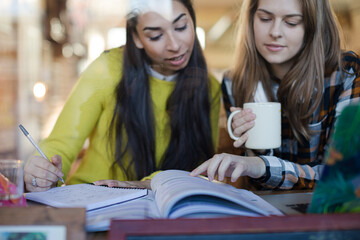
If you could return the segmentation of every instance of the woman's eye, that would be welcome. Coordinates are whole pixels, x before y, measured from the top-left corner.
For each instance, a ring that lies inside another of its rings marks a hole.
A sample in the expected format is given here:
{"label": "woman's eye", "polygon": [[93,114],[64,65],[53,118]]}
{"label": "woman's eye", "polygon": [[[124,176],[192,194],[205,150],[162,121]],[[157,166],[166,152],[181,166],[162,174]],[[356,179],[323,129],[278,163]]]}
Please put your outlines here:
{"label": "woman's eye", "polygon": [[300,22],[289,21],[285,21],[287,25],[288,25],[292,27],[294,27],[298,25],[299,23]]}
{"label": "woman's eye", "polygon": [[185,25],[184,26],[175,28],[176,31],[185,31],[183,30],[187,29],[187,24]]}
{"label": "woman's eye", "polygon": [[287,22],[287,25],[292,26],[296,26],[298,24],[295,23]]}
{"label": "woman's eye", "polygon": [[152,41],[156,41],[160,39],[162,35],[163,34],[160,34],[154,37],[153,37],[148,38]]}
{"label": "woman's eye", "polygon": [[288,26],[293,27],[294,27],[302,23],[302,18],[295,17],[295,18],[284,19],[285,22]]}
{"label": "woman's eye", "polygon": [[269,18],[262,17],[261,16],[260,21],[264,22],[268,22],[272,20]]}

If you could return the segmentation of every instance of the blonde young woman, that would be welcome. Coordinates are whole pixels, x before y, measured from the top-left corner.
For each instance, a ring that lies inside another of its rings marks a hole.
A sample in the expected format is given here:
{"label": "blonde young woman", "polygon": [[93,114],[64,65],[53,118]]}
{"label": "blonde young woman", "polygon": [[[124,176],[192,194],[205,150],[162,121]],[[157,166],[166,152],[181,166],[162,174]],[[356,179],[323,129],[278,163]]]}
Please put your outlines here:
{"label": "blonde young woman", "polygon": [[[267,101],[280,102],[282,106],[282,142],[281,147],[269,152],[254,152],[255,156],[242,156],[226,154],[218,154],[195,169],[191,174],[195,176],[205,172],[211,180],[217,174],[220,181],[227,175],[233,182],[241,176],[248,176],[266,188],[279,188],[283,189],[302,188],[312,188],[322,169],[322,162],[329,139],[337,117],[345,106],[351,103],[359,102],[360,88],[360,62],[358,56],[352,52],[342,52],[340,48],[340,35],[336,19],[328,0],[244,0],[240,16],[239,38],[237,42],[237,51],[234,69],[224,78],[222,86],[224,97],[225,106],[228,112],[238,109],[230,106],[240,107],[246,102],[262,102]],[[247,138],[247,131],[254,126],[255,115],[249,110],[243,110],[235,116],[232,123],[233,130],[240,139],[234,142],[234,147],[242,147]]]}

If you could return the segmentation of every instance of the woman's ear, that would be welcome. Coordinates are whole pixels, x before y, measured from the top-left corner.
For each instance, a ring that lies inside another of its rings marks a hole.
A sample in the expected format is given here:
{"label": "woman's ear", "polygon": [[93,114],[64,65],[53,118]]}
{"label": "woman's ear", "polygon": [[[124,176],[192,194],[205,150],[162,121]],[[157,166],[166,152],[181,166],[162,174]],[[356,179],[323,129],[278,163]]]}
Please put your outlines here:
{"label": "woman's ear", "polygon": [[137,33],[135,32],[132,33],[133,40],[137,48],[142,49],[144,48],[142,43]]}

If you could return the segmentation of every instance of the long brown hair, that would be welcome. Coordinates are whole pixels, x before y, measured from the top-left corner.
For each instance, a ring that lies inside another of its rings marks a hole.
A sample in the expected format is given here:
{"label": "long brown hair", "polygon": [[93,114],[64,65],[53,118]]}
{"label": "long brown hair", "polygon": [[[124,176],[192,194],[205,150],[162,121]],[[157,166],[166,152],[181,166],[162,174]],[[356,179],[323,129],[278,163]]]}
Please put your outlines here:
{"label": "long brown hair", "polygon": [[254,35],[254,15],[258,7],[258,0],[244,0],[239,18],[238,27],[238,34],[236,44],[235,63],[234,68],[229,75],[232,80],[232,93],[234,97],[236,106],[241,106],[246,102],[250,102],[254,100],[254,95],[259,81],[261,81],[267,96],[270,101],[276,101],[276,97],[282,105],[282,112],[288,118],[294,134],[297,140],[301,142],[304,138],[309,139],[311,135],[308,125],[311,120],[312,114],[321,102],[324,84],[324,77],[340,66],[340,58],[341,54],[340,43],[340,29],[335,15],[328,1],[329,0],[299,0],[302,10],[305,32],[303,45],[299,52],[294,58],[294,64],[289,71],[280,81],[279,88],[275,97],[271,89],[271,73],[269,69],[268,64],[256,49]]}

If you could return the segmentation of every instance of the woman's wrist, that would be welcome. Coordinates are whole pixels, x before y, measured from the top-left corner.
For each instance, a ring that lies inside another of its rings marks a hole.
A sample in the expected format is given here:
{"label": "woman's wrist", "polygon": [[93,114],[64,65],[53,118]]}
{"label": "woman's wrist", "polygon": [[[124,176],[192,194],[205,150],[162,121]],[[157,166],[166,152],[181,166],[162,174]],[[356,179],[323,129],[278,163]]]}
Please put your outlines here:
{"label": "woman's wrist", "polygon": [[263,158],[259,156],[260,157],[256,157],[258,160],[262,162],[262,164],[259,164],[260,168],[260,173],[258,177],[253,178],[254,181],[259,182],[266,182],[269,177],[269,172],[267,168],[266,163]]}
{"label": "woman's wrist", "polygon": [[250,177],[255,179],[263,177],[266,172],[266,167],[265,162],[259,157],[255,156],[248,159],[251,161],[249,162],[251,166],[249,170],[250,170],[247,175]]}

